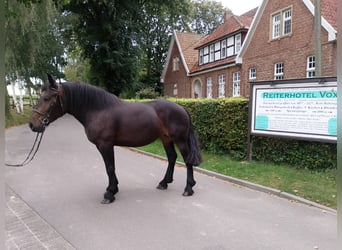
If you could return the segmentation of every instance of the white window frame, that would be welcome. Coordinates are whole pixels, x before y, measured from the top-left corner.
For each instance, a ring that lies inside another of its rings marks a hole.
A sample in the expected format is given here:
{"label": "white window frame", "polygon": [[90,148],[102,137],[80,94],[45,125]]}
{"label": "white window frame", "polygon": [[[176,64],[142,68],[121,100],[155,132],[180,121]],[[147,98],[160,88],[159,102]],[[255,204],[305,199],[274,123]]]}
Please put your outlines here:
{"label": "white window frame", "polygon": [[171,71],[179,71],[179,58],[178,57],[174,57],[173,60],[173,70]]}
{"label": "white window frame", "polygon": [[278,39],[282,37],[291,35],[292,33],[292,7],[287,7],[271,15],[271,33],[271,39]]}
{"label": "white window frame", "polygon": [[284,78],[284,64],[283,62],[279,62],[274,64],[274,80],[283,80]]}
{"label": "white window frame", "polygon": [[212,82],[212,77],[207,77],[206,85],[207,91],[207,98],[212,98],[212,85],[213,87]]}
{"label": "white window frame", "polygon": [[240,71],[236,72],[234,72],[233,75],[233,97],[234,97],[240,96]]}
{"label": "white window frame", "polygon": [[239,50],[240,52],[241,46],[241,34],[237,34],[236,36],[235,34],[235,54],[238,54]]}
{"label": "white window frame", "polygon": [[275,39],[280,37],[280,28],[281,20],[280,22],[281,17],[280,13],[277,13],[272,16],[272,38]]}
{"label": "white window frame", "polygon": [[225,97],[225,76],[226,75],[222,74],[218,76],[218,97],[220,98]]}
{"label": "white window frame", "polygon": [[227,42],[226,44],[226,39],[225,39],[221,41],[221,59],[227,58],[226,57],[226,50],[227,52],[226,47]]}
{"label": "white window frame", "polygon": [[315,56],[308,56],[307,59],[306,76],[307,78],[311,78],[315,77]]}
{"label": "white window frame", "polygon": [[204,48],[200,49],[199,54],[199,65],[202,65],[204,62],[204,49],[202,49]]}
{"label": "white window frame", "polygon": [[249,80],[251,81],[255,81],[256,79],[256,69],[257,68],[253,67],[249,69]]}
{"label": "white window frame", "polygon": [[214,62],[215,60],[215,48],[214,46],[216,45],[212,44],[209,46],[209,62]]}
{"label": "white window frame", "polygon": [[173,96],[176,97],[178,96],[178,86],[176,82],[173,86]]}
{"label": "white window frame", "polygon": [[290,8],[283,11],[283,36],[285,36],[291,34],[292,30],[292,9]]}
{"label": "white window frame", "polygon": [[226,57],[229,57],[234,55],[235,54],[234,49],[235,46],[234,41],[234,36],[230,36],[232,37],[228,37],[227,40],[227,44]]}

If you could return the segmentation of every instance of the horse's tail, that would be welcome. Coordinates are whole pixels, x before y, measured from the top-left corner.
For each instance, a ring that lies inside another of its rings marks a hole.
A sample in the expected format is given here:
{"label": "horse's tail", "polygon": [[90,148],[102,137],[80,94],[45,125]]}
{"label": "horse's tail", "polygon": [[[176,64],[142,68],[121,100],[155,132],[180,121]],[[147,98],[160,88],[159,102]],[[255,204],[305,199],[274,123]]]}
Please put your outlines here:
{"label": "horse's tail", "polygon": [[190,164],[194,166],[198,166],[200,165],[202,161],[202,157],[200,153],[200,149],[198,140],[195,134],[191,120],[189,112],[185,109],[188,114],[190,122],[188,138],[189,152],[189,154],[186,160],[186,164]]}

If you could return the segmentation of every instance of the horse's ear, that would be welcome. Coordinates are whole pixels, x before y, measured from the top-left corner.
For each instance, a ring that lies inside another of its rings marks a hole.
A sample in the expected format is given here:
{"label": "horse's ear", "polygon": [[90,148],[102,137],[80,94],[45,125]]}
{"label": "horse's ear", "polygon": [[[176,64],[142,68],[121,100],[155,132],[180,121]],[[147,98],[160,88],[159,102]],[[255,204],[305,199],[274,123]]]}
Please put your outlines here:
{"label": "horse's ear", "polygon": [[50,88],[57,89],[58,87],[55,79],[48,73],[47,72],[48,80]]}

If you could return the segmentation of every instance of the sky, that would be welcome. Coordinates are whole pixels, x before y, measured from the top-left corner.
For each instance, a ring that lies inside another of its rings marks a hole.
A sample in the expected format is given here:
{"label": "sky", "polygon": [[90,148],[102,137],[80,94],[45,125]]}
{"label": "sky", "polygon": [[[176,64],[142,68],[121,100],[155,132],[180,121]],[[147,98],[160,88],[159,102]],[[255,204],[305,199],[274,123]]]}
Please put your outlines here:
{"label": "sky", "polygon": [[240,15],[256,7],[260,6],[262,0],[217,0],[215,1],[221,2],[224,7],[228,7],[235,15]]}

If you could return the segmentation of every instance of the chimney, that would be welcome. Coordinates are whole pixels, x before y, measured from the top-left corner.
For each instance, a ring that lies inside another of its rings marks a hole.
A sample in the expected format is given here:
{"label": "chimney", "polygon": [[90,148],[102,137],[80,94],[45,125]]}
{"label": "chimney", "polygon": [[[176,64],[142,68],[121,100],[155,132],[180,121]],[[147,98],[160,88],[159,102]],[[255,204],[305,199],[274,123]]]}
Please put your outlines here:
{"label": "chimney", "polygon": [[224,22],[226,22],[233,16],[231,11],[226,11],[224,14]]}

